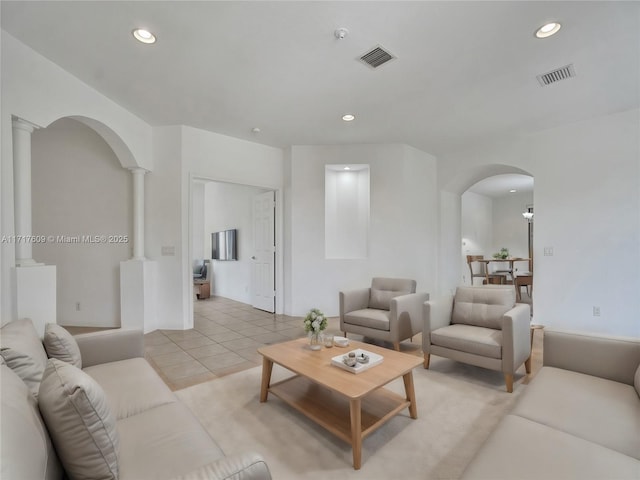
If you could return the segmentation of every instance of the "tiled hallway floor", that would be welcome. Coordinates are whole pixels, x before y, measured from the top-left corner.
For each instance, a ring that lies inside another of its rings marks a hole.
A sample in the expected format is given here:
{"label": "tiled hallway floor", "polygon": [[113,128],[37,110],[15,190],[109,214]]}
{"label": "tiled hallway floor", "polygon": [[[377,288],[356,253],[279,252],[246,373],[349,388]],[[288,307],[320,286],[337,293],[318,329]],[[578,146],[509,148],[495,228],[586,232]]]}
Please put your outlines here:
{"label": "tiled hallway floor", "polygon": [[[262,364],[262,357],[257,353],[257,349],[266,344],[271,344],[305,336],[301,318],[272,314],[258,310],[249,305],[221,297],[211,297],[207,299],[194,301],[194,328],[189,330],[157,330],[144,336],[145,350],[145,357],[173,390],[182,388]],[[337,317],[329,320],[328,332],[339,334]]]}

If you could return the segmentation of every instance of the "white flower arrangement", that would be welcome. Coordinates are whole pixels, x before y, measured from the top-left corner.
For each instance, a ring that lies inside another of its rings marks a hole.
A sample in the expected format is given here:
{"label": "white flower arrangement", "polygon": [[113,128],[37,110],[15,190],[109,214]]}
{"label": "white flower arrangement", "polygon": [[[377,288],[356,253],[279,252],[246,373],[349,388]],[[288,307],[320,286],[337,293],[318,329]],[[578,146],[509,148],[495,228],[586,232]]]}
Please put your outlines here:
{"label": "white flower arrangement", "polygon": [[318,309],[314,308],[309,311],[304,319],[304,324],[305,332],[309,332],[317,334],[324,330],[327,326],[327,317]]}

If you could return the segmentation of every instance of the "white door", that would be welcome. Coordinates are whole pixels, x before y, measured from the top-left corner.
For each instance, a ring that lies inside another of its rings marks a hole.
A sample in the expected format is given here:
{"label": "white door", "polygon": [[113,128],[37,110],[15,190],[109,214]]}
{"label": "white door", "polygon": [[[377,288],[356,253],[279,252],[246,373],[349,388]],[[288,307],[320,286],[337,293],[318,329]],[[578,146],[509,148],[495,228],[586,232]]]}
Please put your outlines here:
{"label": "white door", "polygon": [[252,284],[252,305],[258,309],[273,313],[275,309],[275,230],[274,226],[275,214],[275,192],[271,191],[255,196],[253,202],[254,245]]}

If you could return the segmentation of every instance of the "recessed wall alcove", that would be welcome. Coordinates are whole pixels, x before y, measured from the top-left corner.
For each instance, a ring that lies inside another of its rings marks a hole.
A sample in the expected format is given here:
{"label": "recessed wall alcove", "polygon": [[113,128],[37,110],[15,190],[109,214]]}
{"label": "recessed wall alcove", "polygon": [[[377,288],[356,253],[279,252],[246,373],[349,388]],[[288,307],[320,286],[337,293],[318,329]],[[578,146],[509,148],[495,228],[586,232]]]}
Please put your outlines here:
{"label": "recessed wall alcove", "polygon": [[370,172],[369,165],[360,164],[356,165],[325,165],[325,259],[357,259],[368,258],[368,244],[370,201]]}

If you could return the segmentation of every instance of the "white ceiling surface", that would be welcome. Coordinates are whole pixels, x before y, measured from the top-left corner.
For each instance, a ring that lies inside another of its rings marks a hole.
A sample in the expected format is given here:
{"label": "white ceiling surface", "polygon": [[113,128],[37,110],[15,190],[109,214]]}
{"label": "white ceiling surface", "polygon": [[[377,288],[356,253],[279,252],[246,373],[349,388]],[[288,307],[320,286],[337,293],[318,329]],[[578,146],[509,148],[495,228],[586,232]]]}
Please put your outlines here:
{"label": "white ceiling surface", "polygon": [[[639,107],[640,2],[504,2],[393,2],[361,1],[354,2],[76,1],[1,1],[3,29],[154,126],[182,124],[279,147],[298,144],[405,143],[436,155],[475,144]],[[544,88],[539,85],[535,76],[573,62],[577,77]],[[379,43],[398,58],[375,70],[356,60]],[[535,29],[549,19],[561,20],[563,27],[557,35],[541,41],[532,35]],[[147,27],[159,37],[154,46],[137,43],[130,33],[134,27]],[[343,40],[335,39],[334,29],[345,26],[351,33]],[[345,123],[340,117],[346,112],[356,114],[356,121]],[[261,133],[251,133],[252,127],[260,127]]]}
{"label": "white ceiling surface", "polygon": [[[484,179],[471,186],[468,190],[474,193],[497,198],[516,194],[529,193],[534,191],[534,178],[530,176],[518,174],[501,174]],[[513,188],[517,192],[510,192]]]}

